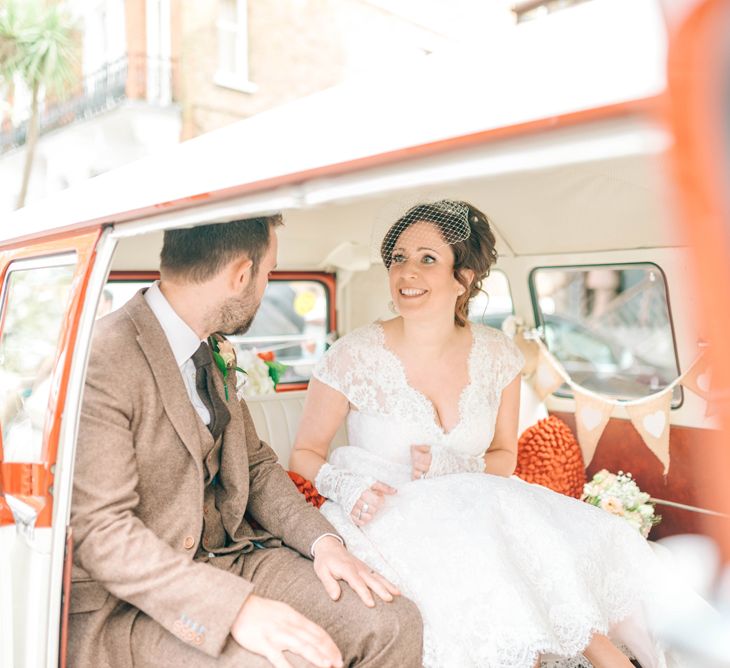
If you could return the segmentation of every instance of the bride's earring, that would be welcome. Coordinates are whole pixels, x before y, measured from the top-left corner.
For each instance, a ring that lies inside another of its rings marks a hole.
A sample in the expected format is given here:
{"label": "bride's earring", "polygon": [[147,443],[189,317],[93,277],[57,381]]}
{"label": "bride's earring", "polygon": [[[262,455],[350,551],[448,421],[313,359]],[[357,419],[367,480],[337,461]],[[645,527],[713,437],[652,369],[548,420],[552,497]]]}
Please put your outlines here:
{"label": "bride's earring", "polygon": [[393,301],[394,300],[390,300],[388,304],[388,307],[391,312],[392,313],[397,315],[398,311]]}

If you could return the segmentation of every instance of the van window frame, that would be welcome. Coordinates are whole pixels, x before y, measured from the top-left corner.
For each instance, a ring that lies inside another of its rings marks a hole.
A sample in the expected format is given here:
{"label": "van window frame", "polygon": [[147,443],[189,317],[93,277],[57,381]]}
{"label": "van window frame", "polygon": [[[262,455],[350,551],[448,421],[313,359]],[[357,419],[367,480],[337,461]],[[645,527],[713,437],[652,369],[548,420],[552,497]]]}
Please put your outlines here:
{"label": "van window frame", "polygon": [[[653,261],[635,261],[633,262],[612,262],[589,264],[572,263],[565,265],[545,265],[533,266],[528,275],[528,285],[532,306],[535,325],[544,329],[544,323],[539,305],[535,284],[535,274],[540,270],[601,269],[610,269],[633,268],[648,266],[655,268],[662,278],[666,296],[667,311],[677,372],[677,377],[681,376],[682,370],[680,363],[675,332],[669,285],[666,274],[660,265]],[[684,405],[684,387],[679,383],[679,402],[672,401],[671,410],[677,410]],[[559,389],[551,394],[566,399],[575,399],[574,393]],[[644,396],[651,396],[653,392]]]}

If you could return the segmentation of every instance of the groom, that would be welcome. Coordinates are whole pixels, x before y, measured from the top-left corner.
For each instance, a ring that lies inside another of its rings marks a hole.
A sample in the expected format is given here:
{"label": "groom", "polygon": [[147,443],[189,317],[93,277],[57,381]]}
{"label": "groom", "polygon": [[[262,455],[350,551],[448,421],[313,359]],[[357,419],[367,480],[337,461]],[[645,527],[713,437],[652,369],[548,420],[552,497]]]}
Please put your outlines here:
{"label": "groom", "polygon": [[270,448],[258,438],[245,402],[237,401],[234,367],[224,374],[218,369],[206,339],[214,333],[241,334],[250,326],[276,263],[278,215],[166,232],[161,257],[160,282],[139,293],[122,308],[97,322],[86,382],[77,446],[71,519],[74,542],[74,563],[70,610],[69,665],[81,667],[126,666],[347,666],[408,667],[421,666],[422,629],[419,613],[411,602],[399,596],[396,588],[348,553],[332,526],[296,490]]}

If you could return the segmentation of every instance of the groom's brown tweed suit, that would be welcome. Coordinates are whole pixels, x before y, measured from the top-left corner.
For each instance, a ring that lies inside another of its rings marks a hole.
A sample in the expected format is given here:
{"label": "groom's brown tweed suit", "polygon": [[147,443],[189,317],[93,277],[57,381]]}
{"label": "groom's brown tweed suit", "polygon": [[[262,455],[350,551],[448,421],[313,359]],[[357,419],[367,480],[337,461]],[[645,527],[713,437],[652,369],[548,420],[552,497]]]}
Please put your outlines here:
{"label": "groom's brown tweed suit", "polygon": [[[258,439],[246,403],[236,401],[233,374],[229,378],[231,420],[216,443],[192,406],[178,367],[161,326],[140,292],[123,308],[97,322],[86,383],[77,448],[71,518],[75,543],[68,664],[75,667],[133,666],[267,666],[269,662],[240,648],[228,634],[233,621],[249,593],[285,601],[330,632],[349,666],[420,666],[421,620],[414,606],[404,598],[369,610],[345,584],[340,602],[332,602],[314,574],[308,552],[315,538],[334,530],[318,511],[306,503],[280,467],[272,450]],[[223,397],[223,376],[215,374],[216,387]],[[287,656],[294,665],[309,665],[293,655]],[[264,528],[253,529],[250,518]]]}

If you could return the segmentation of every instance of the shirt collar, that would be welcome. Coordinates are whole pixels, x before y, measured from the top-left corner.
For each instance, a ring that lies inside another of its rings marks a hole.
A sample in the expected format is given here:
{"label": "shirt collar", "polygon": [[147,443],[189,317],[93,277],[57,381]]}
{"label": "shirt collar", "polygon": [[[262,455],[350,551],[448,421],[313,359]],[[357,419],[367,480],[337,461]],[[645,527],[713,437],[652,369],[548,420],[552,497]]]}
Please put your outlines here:
{"label": "shirt collar", "polygon": [[144,294],[144,298],[158,320],[168,340],[177,364],[180,368],[196,351],[200,345],[201,341],[192,329],[176,312],[162,293],[159,287],[159,281],[155,281]]}

